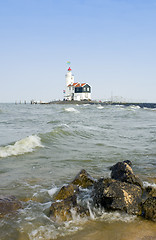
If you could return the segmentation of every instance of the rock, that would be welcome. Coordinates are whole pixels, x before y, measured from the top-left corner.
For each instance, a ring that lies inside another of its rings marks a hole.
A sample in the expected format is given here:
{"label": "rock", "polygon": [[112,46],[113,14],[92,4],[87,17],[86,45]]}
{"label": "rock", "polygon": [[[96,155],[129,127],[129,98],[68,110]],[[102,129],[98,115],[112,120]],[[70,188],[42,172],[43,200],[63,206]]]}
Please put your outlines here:
{"label": "rock", "polygon": [[[114,210],[112,211],[118,210],[126,212],[126,213],[139,215],[140,208],[142,200],[143,189],[142,188],[142,183],[138,177],[133,173],[131,166],[131,162],[127,160],[128,161],[120,162],[111,167],[112,172],[111,174],[111,178],[106,179],[102,178],[97,181],[88,174],[84,169],[80,171],[71,183],[66,186],[63,186],[54,198],[55,202],[51,204],[50,211],[50,217],[55,220],[60,221],[65,221],[73,219],[73,213],[82,216],[89,216],[89,211],[88,202],[86,202],[86,195],[90,200],[90,207],[104,207],[107,211]],[[84,190],[83,188],[89,188]],[[85,194],[87,190],[87,195]]]}
{"label": "rock", "polygon": [[95,182],[96,180],[87,173],[86,170],[82,169],[77,175],[73,181],[72,180],[72,184],[79,186],[83,188],[86,188],[92,186]]}
{"label": "rock", "polygon": [[78,214],[82,217],[85,216],[89,216],[89,210],[81,206],[77,205],[76,198],[75,194],[74,196],[70,197],[67,198],[61,201],[53,202],[50,208],[50,216],[53,220],[58,221],[68,221],[72,219],[73,218],[73,214]]}
{"label": "rock", "polygon": [[156,197],[156,188],[151,187],[153,186],[149,186],[145,188],[145,189],[149,196],[154,197]]}
{"label": "rock", "polygon": [[142,204],[142,216],[145,217],[145,218],[156,222],[156,197],[150,197],[143,203]]}
{"label": "rock", "polygon": [[141,201],[142,191],[142,189],[138,186],[124,182],[112,179],[100,179],[94,186],[93,201],[94,205],[103,207],[107,210],[120,210],[130,214],[138,214],[139,210],[139,205]]}
{"label": "rock", "polygon": [[59,192],[55,195],[54,199],[57,200],[62,200],[72,196],[76,194],[76,192],[77,194],[79,190],[78,186],[77,186],[73,184],[68,184],[70,185],[64,186],[62,187]]}
{"label": "rock", "polygon": [[143,184],[141,180],[134,174],[132,169],[131,166],[132,165],[130,161],[128,159],[127,161],[121,162],[119,162],[110,168],[111,172],[111,178],[117,180],[124,182],[131,183],[129,184],[134,184],[142,188],[143,190]]}
{"label": "rock", "polygon": [[2,217],[7,214],[14,212],[19,209],[22,208],[22,205],[20,201],[15,198],[17,197],[11,196],[0,196],[0,217]]}
{"label": "rock", "polygon": [[50,209],[50,217],[55,220],[60,221],[64,221],[71,220],[73,216],[73,213],[81,216],[89,216],[89,211],[87,207],[88,206],[81,206],[83,205],[81,201],[80,200],[78,205],[76,200],[78,194],[81,195],[80,192],[79,187],[86,188],[90,187],[91,186],[95,183],[95,179],[93,178],[83,169],[76,176],[72,182],[66,186],[63,186],[57,194],[55,195],[54,200],[57,202],[52,203]]}

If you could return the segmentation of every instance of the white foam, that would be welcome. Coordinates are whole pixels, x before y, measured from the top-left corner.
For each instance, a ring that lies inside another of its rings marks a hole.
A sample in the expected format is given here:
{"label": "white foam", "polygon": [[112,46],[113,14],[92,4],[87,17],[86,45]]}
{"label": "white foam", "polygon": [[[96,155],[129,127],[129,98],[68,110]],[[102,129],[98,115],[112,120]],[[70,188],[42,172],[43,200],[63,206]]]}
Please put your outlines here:
{"label": "white foam", "polygon": [[125,213],[121,213],[116,211],[114,212],[107,212],[103,211],[103,212],[99,219],[103,221],[110,222],[114,222],[118,221],[125,222],[133,222],[137,217],[133,215],[129,215]]}
{"label": "white foam", "polygon": [[72,107],[68,107],[70,108],[65,108],[65,111],[70,112],[80,113],[79,112],[79,111]]}
{"label": "white foam", "polygon": [[142,108],[145,110],[152,111],[156,111],[156,108],[144,107]]}
{"label": "white foam", "polygon": [[16,144],[12,145],[8,145],[4,147],[0,147],[0,157],[3,158],[11,156],[15,156],[34,151],[35,148],[38,147],[43,147],[43,145],[41,143],[41,138],[36,135],[33,135],[29,136],[14,143]]}
{"label": "white foam", "polygon": [[90,217],[93,221],[95,218],[94,213],[92,211],[90,207],[89,201],[88,200],[87,205],[90,215]]}
{"label": "white foam", "polygon": [[129,107],[134,110],[140,109],[140,106],[137,106],[133,105]]}
{"label": "white foam", "polygon": [[152,187],[156,189],[156,184],[155,183],[151,183],[144,181],[143,184],[144,187]]}
{"label": "white foam", "polygon": [[90,106],[90,104],[83,104],[83,106],[86,106],[84,107],[89,106]]}
{"label": "white foam", "polygon": [[86,222],[87,224],[88,220],[89,220],[112,223],[115,222],[133,222],[135,221],[137,217],[133,215],[129,215],[125,213],[115,212],[107,212],[99,210],[100,212],[99,217],[97,212],[92,213],[93,215],[89,217],[82,217],[73,209],[71,209],[72,219],[72,220],[67,221],[63,222],[58,225],[54,224],[54,223],[50,218],[46,218],[47,222],[46,226],[41,226],[36,229],[32,230],[29,234],[30,239],[33,240],[49,240],[56,239],[60,237],[65,237],[69,236],[69,240],[70,239],[70,235],[75,233],[83,229]]}
{"label": "white foam", "polygon": [[97,109],[103,109],[105,107],[101,106],[98,106]]}
{"label": "white foam", "polygon": [[48,190],[48,193],[51,197],[57,192],[58,188],[56,187],[51,188],[53,189]]}

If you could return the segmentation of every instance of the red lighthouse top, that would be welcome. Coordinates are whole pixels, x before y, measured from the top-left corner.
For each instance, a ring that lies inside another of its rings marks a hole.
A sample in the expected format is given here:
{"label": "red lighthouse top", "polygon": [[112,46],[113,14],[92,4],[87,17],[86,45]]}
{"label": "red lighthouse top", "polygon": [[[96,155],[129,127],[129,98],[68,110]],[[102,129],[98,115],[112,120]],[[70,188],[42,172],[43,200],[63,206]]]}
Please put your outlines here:
{"label": "red lighthouse top", "polygon": [[73,70],[69,67],[68,70],[69,71]]}

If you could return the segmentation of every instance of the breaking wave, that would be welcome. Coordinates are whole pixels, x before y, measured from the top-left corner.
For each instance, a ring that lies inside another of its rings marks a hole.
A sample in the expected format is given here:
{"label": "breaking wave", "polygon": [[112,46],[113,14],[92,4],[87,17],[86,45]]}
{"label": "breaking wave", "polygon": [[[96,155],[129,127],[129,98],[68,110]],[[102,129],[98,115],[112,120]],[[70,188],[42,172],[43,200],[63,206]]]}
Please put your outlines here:
{"label": "breaking wave", "polygon": [[22,154],[31,152],[37,147],[43,147],[41,143],[41,138],[36,135],[33,135],[29,136],[16,142],[12,145],[8,145],[3,147],[0,147],[0,158],[5,158],[5,157],[21,155]]}
{"label": "breaking wave", "polygon": [[49,196],[52,197],[53,197],[53,196],[58,190],[58,188],[56,187],[54,187],[49,190],[48,191]]}
{"label": "breaking wave", "polygon": [[56,223],[55,223],[47,217],[46,219],[47,223],[44,227],[43,225],[33,230],[29,233],[29,236],[31,240],[36,240],[40,239],[42,240],[46,239],[47,240],[56,239],[60,237],[66,237],[71,235],[77,232],[78,231],[83,230],[85,226],[85,224],[89,223],[92,227],[93,222],[95,225],[95,221],[107,223],[120,222],[122,225],[122,222],[128,223],[133,222],[136,220],[136,216],[127,216],[129,215],[125,213],[115,212],[107,213],[103,210],[99,210],[100,217],[99,215],[98,217],[98,213],[93,212],[93,218],[92,216],[88,217],[81,217],[73,210],[75,209],[71,209],[72,219],[72,220],[59,223],[59,228]]}
{"label": "breaking wave", "polygon": [[129,106],[129,109],[134,111],[140,109],[141,109],[141,107],[137,105],[133,105]]}
{"label": "breaking wave", "polygon": [[65,111],[69,112],[73,112],[78,113],[80,112],[76,109],[72,107],[68,107],[70,108],[65,108]]}
{"label": "breaking wave", "polygon": [[100,106],[97,107],[97,109],[103,109],[104,107],[100,105]]}

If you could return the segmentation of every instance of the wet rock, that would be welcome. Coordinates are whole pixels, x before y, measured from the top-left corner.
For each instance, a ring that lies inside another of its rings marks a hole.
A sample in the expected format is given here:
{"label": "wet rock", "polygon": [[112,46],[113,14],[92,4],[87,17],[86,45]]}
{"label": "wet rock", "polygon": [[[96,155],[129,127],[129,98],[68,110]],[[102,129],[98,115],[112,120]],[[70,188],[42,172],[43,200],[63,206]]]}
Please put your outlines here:
{"label": "wet rock", "polygon": [[7,214],[9,214],[16,211],[17,210],[23,207],[22,206],[22,205],[20,201],[15,198],[17,197],[11,196],[0,196],[0,217],[2,217]]}
{"label": "wet rock", "polygon": [[73,196],[68,198],[60,201],[53,202],[50,208],[50,216],[53,220],[58,221],[68,221],[72,219],[74,215],[78,215],[77,214],[82,217],[85,216],[89,216],[89,210],[83,207],[78,205],[76,200],[76,196],[75,195]]}
{"label": "wet rock", "polygon": [[111,178],[117,180],[124,182],[131,183],[129,184],[134,184],[141,187],[143,190],[143,184],[141,180],[134,174],[132,169],[131,167],[132,163],[128,160],[127,161],[119,162],[111,167],[110,170],[112,171],[111,174]]}
{"label": "wet rock", "polygon": [[79,186],[83,187],[81,188],[86,188],[92,186],[95,182],[96,180],[87,173],[86,170],[82,169],[76,176],[74,180],[73,179],[72,184]]}
{"label": "wet rock", "polygon": [[145,217],[145,218],[156,222],[156,197],[149,197],[142,205],[142,216]]}
{"label": "wet rock", "polygon": [[64,186],[62,187],[59,192],[55,195],[54,199],[57,200],[63,200],[74,195],[78,193],[79,189],[78,186],[77,186],[73,184],[68,184],[70,185]]}
{"label": "wet rock", "polygon": [[142,191],[142,189],[138,186],[124,182],[112,179],[101,179],[96,183],[94,185],[93,202],[95,206],[101,206],[105,208],[107,210],[120,210],[130,214],[138,214],[139,210],[139,205],[141,201]]}
{"label": "wet rock", "polygon": [[51,207],[50,208],[50,217],[55,220],[60,221],[64,221],[71,220],[73,216],[73,214],[81,216],[89,216],[89,211],[87,207],[88,206],[83,206],[80,202],[82,201],[79,201],[79,205],[77,202],[77,195],[81,195],[79,188],[80,187],[84,188],[88,188],[94,184],[96,179],[92,178],[84,169],[79,172],[71,183],[67,185],[62,187],[59,192],[55,195],[54,200],[57,202],[52,203]]}
{"label": "wet rock", "polygon": [[156,188],[151,187],[153,186],[149,186],[145,188],[147,194],[152,197],[156,197]]}

